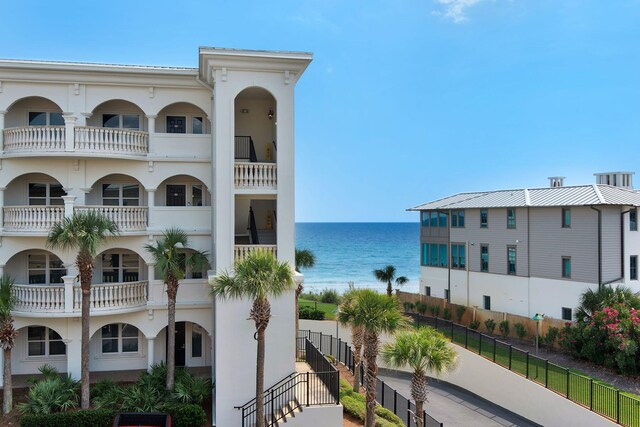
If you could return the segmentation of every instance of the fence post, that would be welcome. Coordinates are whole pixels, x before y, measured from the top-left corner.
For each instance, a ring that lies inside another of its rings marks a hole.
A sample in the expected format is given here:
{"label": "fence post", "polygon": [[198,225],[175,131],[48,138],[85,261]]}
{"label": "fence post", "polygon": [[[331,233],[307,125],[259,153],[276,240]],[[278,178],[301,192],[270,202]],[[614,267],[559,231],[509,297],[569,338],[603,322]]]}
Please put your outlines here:
{"label": "fence post", "polygon": [[411,416],[410,403],[410,399],[407,399],[407,420],[406,425],[409,426],[411,425]]}
{"label": "fence post", "polygon": [[380,401],[379,401],[382,407],[384,407],[384,403],[385,387],[385,382],[378,379],[379,382],[380,380],[382,384],[381,387],[381,397]]}
{"label": "fence post", "polygon": [[549,366],[548,368],[549,363],[548,359],[546,360],[545,361],[545,388],[548,388],[548,374]]}
{"label": "fence post", "polygon": [[508,364],[510,372],[512,369],[512,345],[509,345],[509,364]]}
{"label": "fence post", "polygon": [[270,399],[271,415],[271,419],[274,420],[275,414],[274,402],[273,393],[273,388],[270,392]]}
{"label": "fence post", "polygon": [[566,370],[566,387],[567,399],[569,399],[570,383],[570,372],[568,368]]}
{"label": "fence post", "polygon": [[465,327],[465,349],[468,349],[468,332],[469,328],[467,327]]}
{"label": "fence post", "polygon": [[320,332],[320,338],[319,342],[320,341],[319,349],[322,353],[322,348],[323,336],[322,332]]}
{"label": "fence post", "polygon": [[454,323],[455,322],[451,321],[451,341],[454,342]]}
{"label": "fence post", "polygon": [[478,353],[480,355],[482,355],[482,333],[479,332],[478,336],[479,340],[479,344]]}
{"label": "fence post", "polygon": [[529,352],[526,352],[526,377],[528,380],[529,376]]}
{"label": "fence post", "polygon": [[493,340],[493,361],[495,364],[496,360],[496,349],[497,341],[495,337]]}
{"label": "fence post", "polygon": [[618,388],[616,391],[616,422],[619,423],[620,421],[620,391]]}
{"label": "fence post", "polygon": [[394,389],[394,396],[393,409],[393,413],[396,414],[397,414],[397,391],[398,390]]}
{"label": "fence post", "polygon": [[590,381],[590,410],[594,411],[593,410],[593,378],[591,378]]}
{"label": "fence post", "polygon": [[331,335],[330,342],[330,349],[329,354],[333,356],[333,338]]}

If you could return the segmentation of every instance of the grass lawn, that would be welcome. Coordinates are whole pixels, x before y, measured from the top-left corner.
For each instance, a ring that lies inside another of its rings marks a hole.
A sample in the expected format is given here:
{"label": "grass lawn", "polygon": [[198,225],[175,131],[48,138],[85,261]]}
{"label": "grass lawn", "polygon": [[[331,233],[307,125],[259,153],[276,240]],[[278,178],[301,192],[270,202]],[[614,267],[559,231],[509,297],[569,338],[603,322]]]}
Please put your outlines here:
{"label": "grass lawn", "polygon": [[317,302],[300,298],[299,303],[300,307],[305,307],[307,306],[316,308],[321,311],[324,312],[326,320],[335,320],[335,312],[337,308],[337,304],[333,304]]}

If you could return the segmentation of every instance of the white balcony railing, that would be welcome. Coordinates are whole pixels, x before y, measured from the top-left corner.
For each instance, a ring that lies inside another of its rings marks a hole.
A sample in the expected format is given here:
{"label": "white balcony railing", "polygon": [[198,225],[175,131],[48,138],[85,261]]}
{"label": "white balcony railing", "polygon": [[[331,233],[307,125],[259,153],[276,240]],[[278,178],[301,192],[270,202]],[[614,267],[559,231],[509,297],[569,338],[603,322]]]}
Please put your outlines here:
{"label": "white balcony railing", "polygon": [[147,227],[147,216],[148,208],[139,206],[76,206],[74,209],[75,212],[79,212],[96,211],[104,215],[116,223],[121,231],[144,231]]}
{"label": "white balcony railing", "polygon": [[148,151],[148,133],[144,132],[125,129],[80,126],[75,128],[75,150],[102,153],[120,153],[146,155]]}
{"label": "white balcony railing", "polygon": [[[138,281],[136,282],[102,284],[96,284],[91,286],[90,306],[92,311],[108,310],[137,307],[145,305],[147,301],[148,281]],[[80,310],[81,308],[82,295],[80,286],[74,286],[74,296],[73,307],[75,311]]]}
{"label": "white balcony railing", "polygon": [[14,206],[3,208],[4,216],[4,228],[8,231],[47,231],[56,223],[61,221],[64,217],[64,207],[58,206]]}
{"label": "white balcony railing", "polygon": [[234,245],[234,260],[237,261],[244,259],[250,252],[258,249],[262,249],[270,252],[277,257],[277,245],[253,245]]}
{"label": "white balcony railing", "polygon": [[65,147],[65,127],[61,126],[29,126],[25,127],[8,128],[3,130],[4,140],[4,149],[6,153],[17,152],[25,152],[64,151]]}
{"label": "white balcony railing", "polygon": [[34,312],[63,312],[65,307],[64,286],[56,285],[24,285],[14,284],[13,291],[16,298],[15,311]]}
{"label": "white balcony railing", "polygon": [[235,162],[234,181],[236,189],[260,189],[273,190],[277,189],[277,168],[275,163],[269,163]]}

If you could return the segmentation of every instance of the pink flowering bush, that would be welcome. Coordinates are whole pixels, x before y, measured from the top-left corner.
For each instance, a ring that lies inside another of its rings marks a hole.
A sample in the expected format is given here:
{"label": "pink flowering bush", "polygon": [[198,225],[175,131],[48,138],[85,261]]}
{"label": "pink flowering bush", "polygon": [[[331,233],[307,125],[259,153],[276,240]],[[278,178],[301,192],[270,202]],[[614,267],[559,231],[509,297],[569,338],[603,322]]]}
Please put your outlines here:
{"label": "pink flowering bush", "polygon": [[585,319],[574,324],[566,324],[559,334],[559,341],[563,348],[571,352],[575,356],[615,369],[621,373],[636,374],[640,371],[640,353],[639,349],[640,329],[640,318],[636,309],[630,307],[624,303],[617,303],[595,312],[590,319]]}

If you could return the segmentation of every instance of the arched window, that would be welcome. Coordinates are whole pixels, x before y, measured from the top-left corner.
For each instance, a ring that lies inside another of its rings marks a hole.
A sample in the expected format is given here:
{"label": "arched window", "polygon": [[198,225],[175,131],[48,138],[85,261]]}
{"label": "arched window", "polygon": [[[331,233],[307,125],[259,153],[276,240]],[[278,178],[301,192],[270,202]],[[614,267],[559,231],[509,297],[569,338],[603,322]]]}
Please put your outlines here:
{"label": "arched window", "polygon": [[121,324],[112,324],[106,325],[101,328],[101,348],[103,354],[126,353],[137,353],[139,348],[139,330],[133,325],[119,323]]}
{"label": "arched window", "polygon": [[29,357],[47,356],[66,355],[66,345],[59,334],[52,329],[42,326],[29,326],[27,333],[27,353]]}
{"label": "arched window", "polygon": [[134,282],[139,281],[140,275],[140,260],[138,254],[131,252],[107,252],[102,254],[102,283],[111,283]]}
{"label": "arched window", "polygon": [[46,284],[60,284],[64,283],[62,277],[66,275],[66,269],[60,259],[55,255],[44,252],[39,253],[29,253],[27,256],[27,274],[29,284],[45,285]]}

